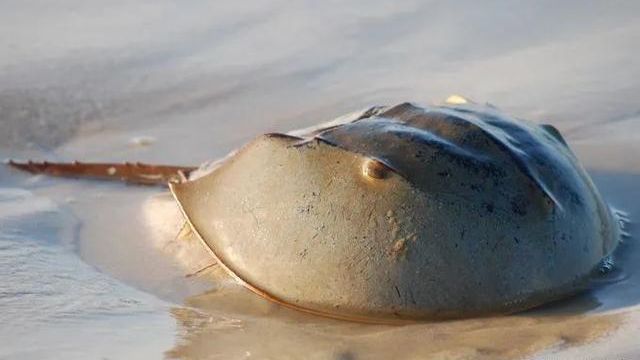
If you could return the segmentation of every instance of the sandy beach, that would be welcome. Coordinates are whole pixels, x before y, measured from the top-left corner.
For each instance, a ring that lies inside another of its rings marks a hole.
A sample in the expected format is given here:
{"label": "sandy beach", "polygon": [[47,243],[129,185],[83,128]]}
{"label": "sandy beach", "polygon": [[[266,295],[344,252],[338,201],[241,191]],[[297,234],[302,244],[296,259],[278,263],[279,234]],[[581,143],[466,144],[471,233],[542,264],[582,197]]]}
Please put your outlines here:
{"label": "sandy beach", "polygon": [[635,220],[640,212],[640,66],[635,59],[640,38],[640,4],[632,1],[598,2],[419,2],[280,2],[217,4],[200,1],[185,4],[168,1],[109,2],[65,0],[56,3],[8,1],[0,9],[0,158],[60,161],[124,161],[192,165],[219,158],[260,134],[306,127],[359,109],[408,101],[425,104],[439,103],[451,94],[461,94],[480,103],[490,103],[518,117],[558,127],[611,206],[630,215],[626,237],[615,254],[615,269],[595,281],[591,290],[570,299],[511,316],[393,326],[358,324],[306,315],[274,305],[249,293],[215,267],[198,276],[187,276],[210,262],[199,242],[176,243],[182,222],[166,189],[31,176],[0,165],[0,359],[176,358],[195,359],[425,359],[631,359],[640,357],[636,336],[640,330],[640,251]]}

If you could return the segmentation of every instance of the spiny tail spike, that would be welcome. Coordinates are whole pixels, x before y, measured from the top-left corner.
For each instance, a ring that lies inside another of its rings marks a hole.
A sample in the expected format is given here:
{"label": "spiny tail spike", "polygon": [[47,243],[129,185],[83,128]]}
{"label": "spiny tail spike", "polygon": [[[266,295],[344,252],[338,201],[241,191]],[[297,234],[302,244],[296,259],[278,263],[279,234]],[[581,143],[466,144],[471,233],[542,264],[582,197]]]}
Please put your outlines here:
{"label": "spiny tail spike", "polygon": [[133,184],[150,185],[162,185],[166,186],[169,182],[184,182],[190,173],[198,167],[184,166],[160,165],[137,163],[133,164],[129,163],[120,164],[116,163],[84,163],[76,161],[69,163],[55,163],[46,161],[36,162],[29,160],[26,162],[21,162],[10,159],[5,163],[14,168],[34,174],[44,174],[52,176],[74,178],[86,178],[115,181],[121,181]]}

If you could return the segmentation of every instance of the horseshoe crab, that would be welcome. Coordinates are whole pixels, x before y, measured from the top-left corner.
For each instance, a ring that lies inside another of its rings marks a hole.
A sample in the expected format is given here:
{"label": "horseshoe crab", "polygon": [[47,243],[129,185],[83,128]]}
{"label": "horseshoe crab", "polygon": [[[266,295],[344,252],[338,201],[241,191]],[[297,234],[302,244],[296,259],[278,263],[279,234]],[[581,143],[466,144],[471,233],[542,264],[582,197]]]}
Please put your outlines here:
{"label": "horseshoe crab", "polygon": [[29,171],[65,176],[86,176],[122,179],[138,183],[167,183],[186,220],[216,261],[231,275],[255,293],[289,307],[321,315],[354,320],[385,321],[396,319],[438,319],[509,313],[524,310],[574,293],[584,288],[592,271],[615,249],[619,233],[611,211],[557,129],[550,125],[540,125],[509,117],[493,107],[475,104],[455,96],[442,106],[421,107],[408,103],[387,107],[375,107],[314,128],[283,134],[276,133],[261,135],[225,159],[199,168],[144,165],[26,163],[9,162],[13,166]]}

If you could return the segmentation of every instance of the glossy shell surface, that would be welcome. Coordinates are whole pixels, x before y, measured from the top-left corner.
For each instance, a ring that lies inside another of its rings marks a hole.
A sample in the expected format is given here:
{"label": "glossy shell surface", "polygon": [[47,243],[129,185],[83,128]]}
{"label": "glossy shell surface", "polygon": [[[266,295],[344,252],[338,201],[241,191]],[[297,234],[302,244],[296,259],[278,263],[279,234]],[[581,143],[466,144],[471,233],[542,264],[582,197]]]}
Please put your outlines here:
{"label": "glossy shell surface", "polygon": [[170,187],[189,223],[220,263],[236,278],[260,295],[301,310],[346,319],[380,321],[399,319],[449,318],[514,312],[574,293],[583,287],[591,272],[617,245],[616,229],[609,210],[583,168],[555,128],[512,118],[491,107],[463,103],[445,106],[420,107],[407,103],[395,106],[373,108],[349,120],[295,136],[279,134],[260,135],[208,174]]}

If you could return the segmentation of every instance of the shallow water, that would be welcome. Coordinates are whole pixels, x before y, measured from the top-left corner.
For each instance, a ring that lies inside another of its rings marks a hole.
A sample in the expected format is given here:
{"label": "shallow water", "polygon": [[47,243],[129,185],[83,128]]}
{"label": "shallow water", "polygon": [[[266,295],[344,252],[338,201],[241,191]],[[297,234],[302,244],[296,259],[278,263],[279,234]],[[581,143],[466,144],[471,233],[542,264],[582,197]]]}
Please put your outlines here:
{"label": "shallow water", "polygon": [[[640,103],[640,66],[635,59],[640,38],[640,4],[630,0],[611,3],[582,1],[506,3],[448,2],[322,2],[269,2],[224,5],[201,1],[184,4],[167,1],[109,2],[66,0],[53,4],[6,1],[0,20],[0,157],[160,162],[191,165],[221,156],[259,133],[305,127],[360,108],[403,101],[436,102],[456,92],[481,102],[490,102],[518,116],[557,125],[612,205],[635,216],[640,213]],[[0,168],[0,358],[156,358],[163,356],[193,358],[387,358],[393,355],[407,358],[584,357],[596,358],[637,357],[640,350],[633,337],[640,329],[640,251],[630,238],[615,256],[618,267],[587,294],[534,311],[509,317],[393,327],[352,324],[304,316],[260,301],[210,270],[205,276],[184,277],[207,262],[196,255],[186,269],[172,241],[180,226],[150,219],[146,201],[162,190],[33,177]],[[638,239],[633,222],[627,230]]]}
{"label": "shallow water", "polygon": [[123,358],[127,356],[152,358],[162,355],[162,348],[171,338],[170,333],[161,329],[174,326],[167,313],[171,305],[118,281],[81,260],[77,255],[74,243],[80,222],[66,210],[47,198],[19,188],[0,187],[0,201],[2,205],[0,212],[0,270],[2,277],[0,288],[0,305],[2,316],[0,358],[72,358],[85,359],[89,357]]}

